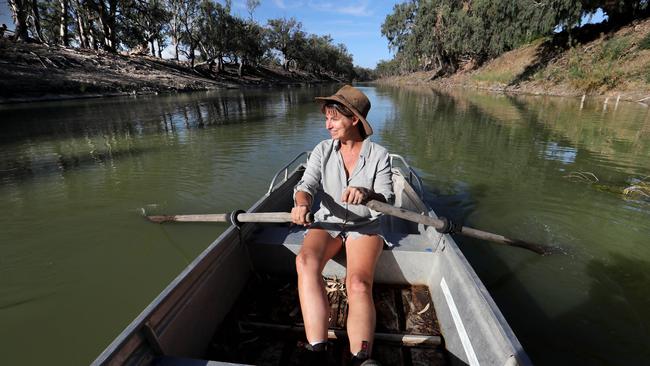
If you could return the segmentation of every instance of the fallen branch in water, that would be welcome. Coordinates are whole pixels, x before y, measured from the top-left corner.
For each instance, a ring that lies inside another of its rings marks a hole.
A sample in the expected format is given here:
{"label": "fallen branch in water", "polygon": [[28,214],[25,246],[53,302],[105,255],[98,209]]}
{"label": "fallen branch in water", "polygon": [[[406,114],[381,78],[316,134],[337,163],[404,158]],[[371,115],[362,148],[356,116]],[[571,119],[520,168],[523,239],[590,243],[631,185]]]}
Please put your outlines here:
{"label": "fallen branch in water", "polygon": [[592,183],[599,182],[599,180],[595,174],[590,172],[586,172],[576,171],[577,172],[572,172],[564,176],[564,178]]}

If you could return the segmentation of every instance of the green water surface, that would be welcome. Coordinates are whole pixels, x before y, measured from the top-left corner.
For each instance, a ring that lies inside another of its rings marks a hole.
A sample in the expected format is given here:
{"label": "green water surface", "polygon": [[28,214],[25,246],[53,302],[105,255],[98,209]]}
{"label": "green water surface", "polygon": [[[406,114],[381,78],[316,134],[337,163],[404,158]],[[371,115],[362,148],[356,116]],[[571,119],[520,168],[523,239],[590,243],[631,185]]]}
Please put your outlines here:
{"label": "green water surface", "polygon": [[[142,211],[162,213],[216,213],[248,208],[265,192],[274,173],[300,151],[309,150],[328,135],[313,96],[332,94],[338,86],[223,91],[178,95],[21,104],[0,106],[0,365],[87,365],[184,267],[226,228],[222,224],[153,225],[142,219]],[[373,104],[369,118],[376,132],[372,140],[405,157],[425,180],[427,201],[439,212],[481,229],[558,246],[561,253],[546,258],[521,250],[459,238],[458,242],[536,365],[647,365],[650,353],[650,202],[641,195],[626,197],[620,192],[650,175],[650,110],[640,104],[587,102],[581,110],[579,100],[544,97],[516,97],[470,92],[441,93],[430,90],[364,86]]]}

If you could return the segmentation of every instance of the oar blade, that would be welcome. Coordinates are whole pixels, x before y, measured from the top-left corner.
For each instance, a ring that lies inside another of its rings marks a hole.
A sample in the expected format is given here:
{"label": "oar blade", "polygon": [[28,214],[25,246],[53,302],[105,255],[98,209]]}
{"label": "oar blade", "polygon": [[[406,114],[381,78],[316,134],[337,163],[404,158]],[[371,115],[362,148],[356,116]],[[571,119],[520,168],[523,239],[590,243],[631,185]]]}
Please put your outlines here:
{"label": "oar blade", "polygon": [[545,256],[553,254],[555,251],[551,247],[534,243],[529,242],[517,239],[509,239],[509,243],[510,245],[530,250],[540,255]]}
{"label": "oar blade", "polygon": [[155,223],[161,223],[175,221],[173,215],[152,215],[150,216],[146,216],[149,221]]}

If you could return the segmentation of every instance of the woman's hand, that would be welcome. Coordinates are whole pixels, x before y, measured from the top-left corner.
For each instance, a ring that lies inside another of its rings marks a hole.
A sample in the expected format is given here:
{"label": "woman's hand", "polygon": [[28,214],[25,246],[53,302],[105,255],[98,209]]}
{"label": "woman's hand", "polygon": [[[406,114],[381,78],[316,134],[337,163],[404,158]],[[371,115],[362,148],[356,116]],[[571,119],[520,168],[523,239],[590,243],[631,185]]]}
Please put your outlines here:
{"label": "woman's hand", "polygon": [[306,220],[310,210],[308,205],[298,205],[294,207],[293,207],[291,211],[291,215],[292,221],[295,224],[300,225],[307,226],[312,223]]}
{"label": "woman's hand", "polygon": [[341,202],[357,205],[366,203],[371,197],[373,192],[369,189],[364,187],[350,187],[352,186],[346,188],[342,195]]}

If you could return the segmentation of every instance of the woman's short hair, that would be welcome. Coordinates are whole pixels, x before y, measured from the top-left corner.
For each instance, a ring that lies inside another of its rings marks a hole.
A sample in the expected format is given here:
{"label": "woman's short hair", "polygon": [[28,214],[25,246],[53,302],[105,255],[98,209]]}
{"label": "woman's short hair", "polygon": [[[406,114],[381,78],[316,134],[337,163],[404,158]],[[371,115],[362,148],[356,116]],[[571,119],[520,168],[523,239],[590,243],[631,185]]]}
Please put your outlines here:
{"label": "woman's short hair", "polygon": [[[339,103],[332,102],[328,102],[323,104],[322,109],[323,114],[327,114],[329,112],[335,115],[339,113],[344,116],[350,118],[354,117],[355,115],[350,109],[343,105]],[[357,123],[356,127],[362,139],[366,139],[367,137],[364,127],[362,123]]]}

